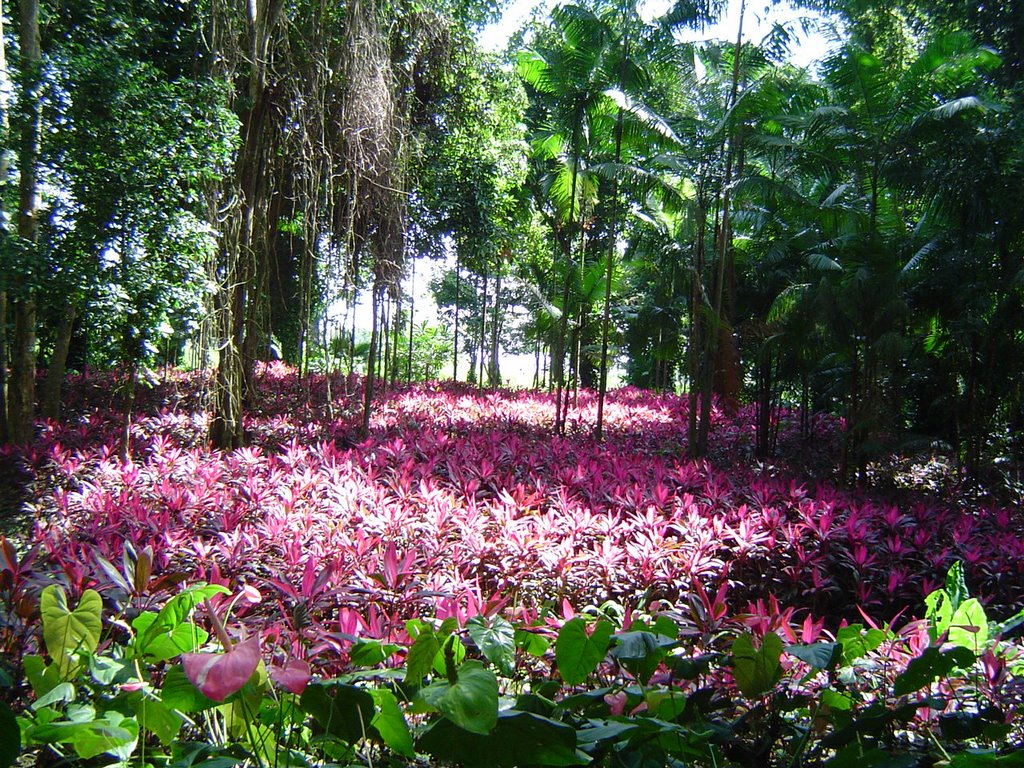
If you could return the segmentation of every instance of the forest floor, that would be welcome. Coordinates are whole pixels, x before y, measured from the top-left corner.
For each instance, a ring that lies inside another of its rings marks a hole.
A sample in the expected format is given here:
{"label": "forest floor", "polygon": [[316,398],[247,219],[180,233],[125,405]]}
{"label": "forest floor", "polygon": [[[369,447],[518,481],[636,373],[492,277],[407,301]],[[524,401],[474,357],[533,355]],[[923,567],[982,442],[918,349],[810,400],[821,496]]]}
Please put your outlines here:
{"label": "forest floor", "polygon": [[105,582],[104,562],[121,562],[123,544],[153,548],[156,570],[181,578],[253,584],[279,593],[281,607],[301,602],[313,621],[338,595],[355,620],[384,631],[391,624],[436,610],[471,611],[490,600],[514,600],[518,605],[676,602],[697,583],[726,590],[733,611],[770,601],[829,620],[856,619],[861,610],[883,618],[919,606],[955,561],[963,561],[971,588],[998,614],[1024,603],[1024,523],[1014,506],[960,493],[951,466],[937,457],[892,460],[875,475],[876,488],[846,490],[834,482],[841,437],[836,419],[815,417],[810,437],[801,437],[797,413],[779,413],[777,459],[755,460],[753,409],[731,416],[715,411],[709,459],[695,463],[686,457],[687,399],[627,388],[609,393],[605,442],[593,438],[595,395],[581,391],[563,435],[554,435],[552,396],[528,391],[481,392],[465,384],[404,385],[381,394],[368,440],[358,439],[360,393],[356,379],[298,378],[295,371],[276,364],[259,372],[259,399],[248,415],[249,447],[225,455],[206,449],[202,383],[195,374],[175,374],[143,393],[132,420],[129,459],[122,457],[123,419],[113,377],[75,380],[66,399],[67,424],[47,424],[26,456],[7,450],[0,471],[9,490],[0,502],[7,531],[18,531],[71,586]]}

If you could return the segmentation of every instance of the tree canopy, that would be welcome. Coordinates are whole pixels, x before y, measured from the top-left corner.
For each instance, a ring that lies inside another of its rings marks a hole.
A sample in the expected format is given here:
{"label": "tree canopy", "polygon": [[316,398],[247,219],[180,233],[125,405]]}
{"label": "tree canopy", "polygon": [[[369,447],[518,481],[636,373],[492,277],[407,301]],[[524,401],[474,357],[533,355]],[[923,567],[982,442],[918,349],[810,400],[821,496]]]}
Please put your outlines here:
{"label": "tree canopy", "polygon": [[[700,31],[724,12],[723,3],[677,3],[656,19],[642,16],[634,2],[564,3],[517,33],[503,56],[480,52],[473,32],[501,11],[494,3],[316,2],[68,3],[22,0],[3,6],[0,339],[3,438],[23,443],[37,414],[58,419],[65,370],[119,366],[130,388],[156,363],[209,366],[212,443],[228,449],[245,443],[244,419],[256,360],[279,355],[299,365],[363,371],[365,425],[378,384],[442,370],[414,351],[419,342],[450,362],[450,376],[499,387],[503,350],[535,355],[533,383],[556,392],[555,431],[564,431],[581,387],[599,391],[597,436],[608,380],[689,393],[689,450],[705,455],[711,404],[755,403],[758,454],[772,456],[781,406],[798,405],[807,439],[812,411],[827,409],[845,418],[843,474],[852,480],[888,451],[947,450],[973,476],[1019,458],[1024,422],[1020,187],[1022,183],[1021,19],[998,4],[971,9],[943,1],[805,0],[800,6],[833,17],[838,34],[826,58],[803,70],[788,61],[801,30],[777,24],[763,40],[752,39],[742,18],[734,40],[700,39]],[[443,333],[417,320],[413,296],[431,275]],[[37,357],[48,374],[35,392]]]}

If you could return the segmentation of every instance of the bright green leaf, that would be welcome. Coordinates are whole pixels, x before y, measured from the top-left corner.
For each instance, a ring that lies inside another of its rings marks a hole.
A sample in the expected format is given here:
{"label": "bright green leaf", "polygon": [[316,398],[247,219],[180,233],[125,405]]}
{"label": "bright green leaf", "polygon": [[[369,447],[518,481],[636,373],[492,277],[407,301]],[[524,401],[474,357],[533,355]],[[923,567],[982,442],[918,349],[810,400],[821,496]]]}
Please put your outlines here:
{"label": "bright green leaf", "polygon": [[434,661],[440,651],[441,645],[437,637],[431,629],[426,628],[416,639],[408,653],[406,661],[406,682],[415,685],[421,684],[424,678],[431,673],[434,666]]}
{"label": "bright green leaf", "polygon": [[614,628],[610,622],[603,620],[597,622],[591,634],[587,635],[586,622],[581,618],[577,617],[566,623],[559,632],[555,644],[555,655],[559,672],[564,682],[569,685],[577,685],[582,684],[606,656]]}
{"label": "bright green leaf", "polygon": [[495,617],[490,620],[481,616],[471,618],[466,622],[466,630],[483,655],[505,675],[510,675],[514,672],[515,658],[515,632],[513,626],[505,618]]}
{"label": "bright green leaf", "polygon": [[50,585],[43,590],[40,597],[40,610],[43,627],[43,635],[47,650],[57,665],[63,679],[70,679],[77,670],[77,665],[72,656],[79,653],[93,653],[98,645],[102,629],[102,601],[97,591],[86,589],[74,611],[69,611],[66,594],[60,585]]}
{"label": "bright green leaf", "polygon": [[412,758],[415,753],[411,734],[409,727],[396,698],[392,692],[383,688],[374,688],[369,691],[377,708],[377,712],[371,723],[385,745],[395,752],[405,757]]}
{"label": "bright green leaf", "polygon": [[989,635],[988,620],[982,604],[975,598],[970,598],[960,604],[955,610],[951,619],[948,634],[948,641],[954,645],[972,650],[976,654],[980,654],[989,643]]}
{"label": "bright green leaf", "polygon": [[493,672],[487,669],[478,661],[473,660],[463,663],[458,670],[457,681],[453,684],[446,681],[437,681],[421,690],[422,699],[432,707],[436,709],[461,728],[474,733],[486,735],[493,729],[497,719],[499,695],[497,679]]}

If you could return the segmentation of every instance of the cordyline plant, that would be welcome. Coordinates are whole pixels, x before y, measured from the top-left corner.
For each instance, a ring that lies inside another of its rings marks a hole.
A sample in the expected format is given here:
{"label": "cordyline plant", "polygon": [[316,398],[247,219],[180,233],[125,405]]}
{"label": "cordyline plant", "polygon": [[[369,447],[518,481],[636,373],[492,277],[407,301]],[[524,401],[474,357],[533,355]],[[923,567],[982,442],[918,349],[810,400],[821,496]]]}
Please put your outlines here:
{"label": "cordyline plant", "polygon": [[[76,424],[48,424],[27,459],[44,494],[34,503],[38,518],[30,542],[77,594],[111,580],[99,562],[119,558],[122,541],[153,553],[154,568],[166,577],[229,584],[266,582],[268,601],[258,612],[297,643],[319,627],[340,630],[336,607],[365,616],[387,631],[411,616],[432,615],[436,600],[482,600],[499,593],[525,603],[564,598],[575,604],[676,598],[694,579],[713,586],[728,581],[734,608],[773,595],[785,604],[833,619],[857,619],[857,607],[885,616],[914,605],[939,585],[952,562],[961,560],[981,600],[1004,614],[1024,600],[1024,520],[1005,507],[970,508],[923,499],[895,503],[808,480],[781,467],[768,472],[750,462],[753,427],[745,411],[732,420],[716,412],[716,464],[685,459],[686,400],[629,389],[610,394],[605,442],[598,444],[587,434],[595,403],[583,392],[564,437],[551,434],[554,404],[546,394],[519,392],[480,393],[462,385],[424,385],[389,391],[367,440],[360,441],[355,416],[323,420],[314,405],[329,391],[322,377],[303,380],[276,364],[258,373],[263,397],[248,426],[253,445],[227,454],[203,448],[205,417],[167,404],[194,405],[191,380],[180,377],[149,391],[133,425],[130,457],[120,457],[121,416],[95,407]],[[816,451],[826,457],[839,438],[835,422],[817,420]],[[782,444],[797,442],[798,422],[781,413]],[[338,396],[333,413],[358,414],[357,404]]]}
{"label": "cordyline plant", "polygon": [[[620,717],[660,711],[646,699],[652,682],[694,703],[666,721],[689,717],[747,751],[727,751],[690,733],[684,740],[708,760],[766,761],[854,760],[852,743],[821,743],[817,725],[878,715],[882,735],[851,730],[858,746],[870,735],[885,755],[903,747],[920,756],[935,732],[947,742],[967,717],[963,744],[987,747],[1000,717],[1012,721],[1019,692],[1014,651],[993,629],[971,648],[957,628],[982,626],[981,616],[1009,616],[1024,600],[1024,522],[1013,510],[916,499],[898,504],[808,480],[782,463],[770,471],[753,463],[751,414],[715,415],[713,463],[685,459],[686,400],[629,389],[612,393],[605,407],[605,442],[592,440],[593,397],[583,392],[562,436],[551,434],[555,406],[547,394],[479,391],[462,385],[424,385],[389,391],[366,440],[358,438],[357,404],[338,397],[327,420],[314,404],[357,387],[270,366],[257,375],[262,397],[247,426],[253,444],[227,454],[208,451],[194,380],[179,374],[141,396],[123,456],[123,418],[101,378],[75,383],[71,401],[82,417],[65,425],[47,423],[24,459],[37,487],[35,528],[20,546],[4,541],[0,578],[3,697],[33,729],[31,738],[68,754],[114,755],[95,734],[117,728],[116,748],[136,759],[159,742],[167,760],[200,762],[214,753],[174,751],[181,738],[244,748],[244,757],[218,752],[216,757],[291,764],[311,756],[339,761],[421,751],[472,764],[472,755],[440,753],[460,722],[461,691],[490,698],[494,673],[504,708],[493,726],[516,744],[538,723],[521,711],[581,732],[591,711],[545,705],[569,696],[563,684],[609,690],[594,699]],[[921,622],[871,626],[864,616],[921,615],[924,597],[951,591],[945,574],[958,561],[978,598],[945,600],[926,608],[940,618],[943,604],[961,613],[940,631],[922,635]],[[939,670],[930,687],[958,681],[940,709],[908,703],[898,720],[876,711],[918,691],[895,693],[896,678],[918,657],[914,670]],[[629,764],[638,744],[674,740],[644,721],[623,746],[616,734],[556,754]],[[582,630],[590,670],[560,676],[549,641]],[[585,605],[644,607],[638,647],[619,651],[636,611],[585,620]],[[824,458],[838,442],[838,424],[819,418],[814,449]],[[639,694],[621,679],[642,649],[649,674]],[[781,413],[780,445],[798,445],[798,420]],[[744,657],[772,690],[759,695],[745,679]],[[62,627],[74,644],[47,643],[46,624]],[[342,706],[348,730],[311,745],[340,719]],[[819,697],[818,690],[844,694],[864,683],[859,699]],[[697,759],[685,751],[642,759],[670,761]],[[787,648],[816,645],[811,662]],[[93,646],[96,609],[102,612],[100,637]],[[998,711],[976,704],[991,693]],[[479,755],[494,755],[494,742],[484,741]],[[405,718],[413,750],[395,712]]]}
{"label": "cordyline plant", "polygon": [[40,652],[24,656],[23,680],[11,680],[11,704],[0,704],[0,767],[33,758],[79,764],[255,765],[411,765],[429,756],[446,764],[481,766],[667,765],[750,766],[1017,765],[1021,738],[1023,649],[1003,636],[1024,621],[1024,610],[1003,624],[990,623],[981,602],[969,596],[959,563],[950,570],[943,587],[926,596],[924,619],[895,624],[844,623],[832,634],[810,615],[801,622],[771,599],[733,617],[726,612],[724,589],[712,596],[697,585],[690,600],[641,612],[612,603],[577,614],[567,602],[557,612],[490,604],[470,618],[409,619],[392,640],[338,637],[347,662],[336,676],[282,653],[269,632],[241,616],[262,601],[260,591],[248,585],[233,593],[220,585],[192,584],[158,600],[141,554],[127,557],[117,574],[137,592],[136,608],[87,588],[73,607],[59,583],[42,589],[33,639]]}

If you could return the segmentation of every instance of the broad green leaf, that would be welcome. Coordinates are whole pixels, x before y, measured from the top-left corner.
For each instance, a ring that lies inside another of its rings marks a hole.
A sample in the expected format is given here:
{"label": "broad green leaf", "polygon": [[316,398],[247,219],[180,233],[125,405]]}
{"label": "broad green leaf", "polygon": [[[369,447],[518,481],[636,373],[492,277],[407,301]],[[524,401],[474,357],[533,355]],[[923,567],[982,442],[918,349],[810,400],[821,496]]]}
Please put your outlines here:
{"label": "broad green leaf", "polygon": [[752,633],[745,633],[737,637],[732,646],[732,659],[733,675],[738,689],[746,696],[753,698],[766,694],[775,684],[781,673],[781,657],[783,646],[781,639],[774,632],[768,632],[762,640],[760,648],[755,647]]}
{"label": "broad green leaf", "polygon": [[949,761],[949,768],[1019,768],[1024,767],[1024,751],[1017,751],[1005,754],[1000,754],[992,750],[970,749],[952,756]]}
{"label": "broad green leaf", "polygon": [[353,666],[371,668],[382,664],[398,650],[398,646],[393,644],[384,644],[377,640],[354,642],[349,652],[349,660]]}
{"label": "broad green leaf", "polygon": [[57,665],[63,679],[70,679],[79,667],[73,656],[79,653],[93,653],[98,645],[102,629],[102,601],[97,591],[86,589],[74,611],[69,611],[66,594],[60,585],[50,585],[43,590],[40,597],[40,609],[43,627],[43,635],[47,650]]}
{"label": "broad green leaf", "polygon": [[450,720],[442,719],[435,722],[417,740],[417,751],[426,753],[441,761],[464,765],[470,768],[499,768],[530,765],[539,766],[570,766],[587,764],[591,758],[577,750],[575,729],[565,724],[531,713],[509,710],[499,713],[494,729],[486,736],[461,729]]}
{"label": "broad green leaf", "polygon": [[59,702],[64,702],[66,703],[74,701],[76,695],[75,688],[70,682],[63,682],[56,685],[45,694],[32,703],[32,709],[40,709]]}
{"label": "broad green leaf", "polygon": [[920,764],[918,758],[912,755],[902,755],[894,757],[889,751],[877,748],[866,749],[860,743],[849,746],[837,752],[835,756],[828,760],[825,764],[828,768],[914,768]]}
{"label": "broad green leaf", "polygon": [[670,637],[661,636],[645,631],[630,631],[613,635],[617,643],[611,650],[611,655],[645,684],[649,681],[665,657],[668,649],[678,644]]}
{"label": "broad green leaf", "polygon": [[967,586],[962,561],[956,561],[951,566],[947,574],[945,581],[945,591],[948,597],[953,611],[956,611],[969,597],[969,592]]}
{"label": "broad green leaf", "polygon": [[[26,729],[27,744],[53,744],[72,743],[78,732],[85,730],[92,726],[95,721],[95,712],[87,721],[75,721],[64,719],[55,719],[50,721],[31,725]],[[41,710],[40,713],[45,712],[55,714],[57,718],[61,715],[53,710]]]}
{"label": "broad green leaf", "polygon": [[670,637],[661,636],[647,631],[632,631],[615,634],[614,638],[617,642],[610,655],[620,660],[640,660],[654,657],[659,658],[663,657],[666,650],[677,645],[676,640]]}
{"label": "broad green leaf", "polygon": [[467,620],[466,627],[468,633],[483,655],[504,674],[508,676],[513,673],[515,664],[515,632],[513,626],[508,621],[501,617],[495,617],[490,620],[480,615]]}
{"label": "broad green leaf", "polygon": [[675,640],[679,638],[679,625],[673,620],[667,616],[663,615],[659,615],[655,620],[651,630],[657,635]]}
{"label": "broad green leaf", "polygon": [[458,636],[453,634],[443,635],[439,634],[438,636],[441,646],[439,653],[436,654],[433,661],[433,670],[436,675],[441,676],[447,676],[447,668],[448,660],[446,657],[450,656],[451,663],[455,666],[459,665],[465,660],[466,654],[466,648],[464,644]]}
{"label": "broad green leaf", "polygon": [[126,669],[134,670],[130,661],[125,659],[113,658],[103,655],[93,655],[89,659],[88,663],[90,676],[97,682],[103,685],[112,685]]}
{"label": "broad green leaf", "polygon": [[613,631],[612,623],[600,619],[594,627],[593,632],[588,635],[585,621],[578,617],[566,622],[560,631],[555,642],[555,654],[558,670],[564,682],[569,685],[578,685],[584,683],[605,657],[607,653]]}
{"label": "broad green leaf", "polygon": [[169,746],[177,735],[184,721],[180,716],[169,708],[165,703],[152,697],[139,694],[132,698],[131,703],[141,728],[154,734],[163,746]]}
{"label": "broad green leaf", "polygon": [[820,695],[822,705],[827,705],[830,709],[838,711],[848,711],[852,709],[854,703],[854,699],[849,693],[836,691],[829,689],[823,689]]}
{"label": "broad green leaf", "polygon": [[391,691],[383,688],[374,688],[369,691],[377,708],[377,712],[371,723],[385,745],[395,752],[405,757],[412,758],[415,754],[412,736],[407,722],[395,696]]}
{"label": "broad green leaf", "polygon": [[434,667],[434,661],[442,646],[433,631],[427,628],[418,636],[409,650],[406,661],[406,682],[415,685],[420,685],[425,677],[430,674]]}
{"label": "broad green leaf", "polygon": [[152,640],[161,635],[171,632],[185,621],[202,601],[217,594],[230,594],[230,590],[220,585],[196,585],[185,590],[168,600],[139,639],[140,647],[146,648]]}
{"label": "broad green leaf", "polygon": [[521,649],[530,655],[538,658],[542,657],[550,647],[551,642],[548,638],[541,634],[522,629],[516,629],[514,634],[516,647]]}
{"label": "broad green leaf", "polygon": [[300,705],[305,712],[313,716],[317,723],[325,732],[337,737],[349,744],[353,744],[368,735],[368,730],[376,714],[374,699],[366,689],[351,685],[311,682],[303,692],[300,698]]}
{"label": "broad green leaf", "polygon": [[861,624],[854,624],[840,628],[837,634],[837,640],[842,646],[842,664],[848,665],[879,647],[885,639],[886,635],[884,631],[873,628],[865,630]]}
{"label": "broad green leaf", "polygon": [[910,661],[904,671],[895,679],[894,694],[900,696],[917,691],[941,678],[949,676],[956,668],[966,669],[973,665],[976,659],[975,654],[965,647],[955,647],[943,652],[933,646],[925,649],[921,654]]}
{"label": "broad green leaf", "polygon": [[56,665],[47,665],[42,656],[32,654],[24,656],[23,665],[26,676],[37,698],[42,696],[62,681]]}
{"label": "broad green leaf", "polygon": [[839,663],[842,656],[842,647],[840,643],[820,642],[806,645],[790,645],[785,647],[786,653],[803,661],[816,669],[822,670],[832,668]]}
{"label": "broad green leaf", "polygon": [[975,653],[980,655],[989,642],[988,620],[982,604],[975,598],[970,598],[960,604],[953,613],[950,623],[948,634],[948,641],[954,645],[969,649]]}
{"label": "broad green leaf", "polygon": [[451,634],[458,632],[459,628],[459,621],[454,617],[448,617],[442,621],[437,630],[437,634],[440,640],[444,640]]}
{"label": "broad green leaf", "polygon": [[107,711],[102,720],[97,720],[87,728],[76,733],[72,745],[80,758],[89,759],[107,753],[126,761],[131,756],[137,744],[140,730],[139,725],[133,718],[126,717],[115,711]]}
{"label": "broad green leaf", "polygon": [[673,721],[685,711],[689,702],[688,697],[680,693],[677,689],[659,687],[648,689],[644,696],[644,700],[647,705],[647,711],[653,714],[657,718],[668,721]]}
{"label": "broad green leaf", "polygon": [[925,598],[926,612],[925,616],[928,623],[929,636],[934,643],[948,631],[953,615],[953,607],[948,594],[943,588],[929,593]]}
{"label": "broad green leaf", "polygon": [[422,699],[460,727],[470,732],[485,735],[494,728],[498,712],[499,693],[497,679],[493,672],[485,668],[480,661],[471,660],[464,663],[458,669],[457,681],[453,684],[446,681],[437,681],[421,690]]}
{"label": "broad green leaf", "polygon": [[170,708],[185,713],[192,713],[210,709],[217,706],[216,702],[202,694],[186,676],[184,670],[179,664],[168,669],[166,673],[161,691],[161,700]]}
{"label": "broad green leaf", "polygon": [[1014,725],[1005,722],[1005,714],[1000,710],[990,711],[986,708],[979,712],[962,711],[948,712],[939,715],[938,720],[942,736],[949,741],[966,742],[970,740],[983,738],[994,741],[1005,741],[1007,736],[1012,732]]}
{"label": "broad green leaf", "polygon": [[600,742],[613,740],[618,741],[624,736],[636,732],[640,726],[634,722],[625,722],[618,720],[605,720],[589,719],[586,727],[581,728],[577,733],[577,740],[579,744],[595,744]]}
{"label": "broad green leaf", "polygon": [[106,753],[125,760],[132,754],[137,743],[139,735],[139,726],[136,721],[115,711],[106,711],[101,719],[94,719],[94,711],[90,708],[83,708],[83,714],[90,713],[91,717],[87,720],[62,720],[39,726],[30,727],[26,733],[31,743],[50,744],[70,744],[81,759],[88,759]]}
{"label": "broad green leaf", "polygon": [[190,653],[195,651],[208,641],[209,633],[191,621],[184,621],[159,633],[150,632],[150,629],[158,619],[158,614],[148,611],[142,613],[133,620],[132,627],[136,634],[135,655],[143,657],[154,663],[171,659],[184,653]]}

